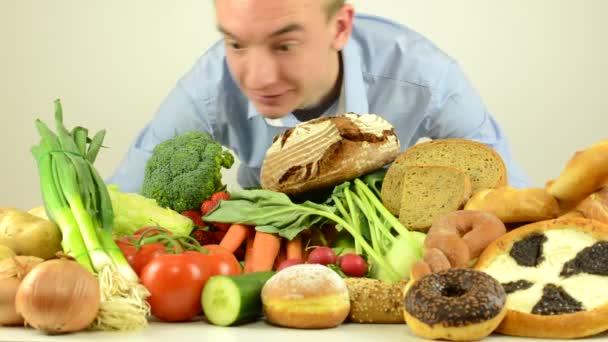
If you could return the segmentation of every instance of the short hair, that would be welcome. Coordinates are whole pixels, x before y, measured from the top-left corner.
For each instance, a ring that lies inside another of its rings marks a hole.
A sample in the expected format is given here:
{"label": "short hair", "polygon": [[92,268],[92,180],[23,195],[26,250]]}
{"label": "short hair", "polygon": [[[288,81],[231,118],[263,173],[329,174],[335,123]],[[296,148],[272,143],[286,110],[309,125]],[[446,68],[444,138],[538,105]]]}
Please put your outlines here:
{"label": "short hair", "polygon": [[344,0],[324,0],[325,2],[324,6],[326,11],[327,17],[328,19],[338,12],[340,8],[344,5],[346,1]]}

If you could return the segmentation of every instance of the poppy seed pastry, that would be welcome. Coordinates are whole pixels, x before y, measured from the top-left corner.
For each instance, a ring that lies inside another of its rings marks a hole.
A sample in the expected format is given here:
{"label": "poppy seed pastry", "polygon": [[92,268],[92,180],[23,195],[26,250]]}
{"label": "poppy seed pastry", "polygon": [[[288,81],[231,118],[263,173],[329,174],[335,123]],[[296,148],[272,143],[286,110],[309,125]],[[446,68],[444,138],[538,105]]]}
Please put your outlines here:
{"label": "poppy seed pastry", "polygon": [[489,245],[480,256],[475,268],[485,272],[496,278],[503,286],[507,294],[507,315],[496,331],[506,335],[545,338],[579,338],[600,333],[608,329],[608,242],[608,226],[597,221],[579,218],[563,218],[532,223],[513,230],[499,238]]}

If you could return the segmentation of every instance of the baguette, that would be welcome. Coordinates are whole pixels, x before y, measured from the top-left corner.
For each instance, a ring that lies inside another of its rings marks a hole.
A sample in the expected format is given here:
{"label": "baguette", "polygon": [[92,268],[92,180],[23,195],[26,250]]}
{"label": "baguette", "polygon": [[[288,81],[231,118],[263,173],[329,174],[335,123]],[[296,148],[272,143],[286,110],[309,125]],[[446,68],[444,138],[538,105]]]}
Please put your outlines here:
{"label": "baguette", "polygon": [[588,196],[583,201],[579,203],[575,209],[561,216],[562,217],[581,217],[599,221],[608,225],[608,187],[604,187]]}
{"label": "baguette", "polygon": [[350,113],[335,117],[319,118],[303,123],[276,136],[265,157],[261,170],[261,185],[265,189],[296,195],[307,192],[326,189],[343,182],[366,174],[376,170],[393,161],[400,151],[399,142],[392,125],[379,116],[372,114],[359,115]]}
{"label": "baguette", "polygon": [[570,209],[586,197],[604,186],[608,186],[608,138],[597,143],[582,151],[576,152],[557,179],[549,181],[545,187],[548,193],[557,198],[563,211]]}
{"label": "baguette", "polygon": [[477,210],[489,212],[495,215],[504,223],[534,222],[554,218],[558,216],[559,212],[559,206],[556,199],[541,188],[535,188],[517,189],[510,186],[504,186],[494,189],[486,189],[474,194],[464,207],[465,210]]}

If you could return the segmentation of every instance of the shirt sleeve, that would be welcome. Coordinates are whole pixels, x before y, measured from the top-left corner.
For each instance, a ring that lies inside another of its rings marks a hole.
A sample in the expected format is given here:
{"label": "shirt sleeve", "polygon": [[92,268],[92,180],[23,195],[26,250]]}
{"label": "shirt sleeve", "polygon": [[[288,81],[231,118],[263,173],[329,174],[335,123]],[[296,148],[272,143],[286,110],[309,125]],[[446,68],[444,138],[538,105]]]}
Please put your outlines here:
{"label": "shirt sleeve", "polygon": [[531,183],[528,177],[512,156],[508,141],[499,125],[487,110],[479,95],[456,63],[452,62],[448,65],[445,75],[434,90],[431,109],[426,120],[429,137],[433,139],[448,138],[462,138],[474,140],[488,145],[500,154],[504,161],[508,172],[508,181],[510,185],[519,188],[530,187]]}
{"label": "shirt sleeve", "polygon": [[122,192],[140,192],[144,177],[145,166],[155,146],[161,142],[188,131],[196,130],[212,134],[211,126],[207,115],[203,116],[201,112],[208,112],[209,106],[204,107],[210,103],[209,99],[203,99],[199,101],[195,101],[186,89],[189,78],[185,76],[170,93],[161,105],[154,118],[142,129],[134,140],[125,156],[113,174],[107,179],[105,183],[118,185]]}

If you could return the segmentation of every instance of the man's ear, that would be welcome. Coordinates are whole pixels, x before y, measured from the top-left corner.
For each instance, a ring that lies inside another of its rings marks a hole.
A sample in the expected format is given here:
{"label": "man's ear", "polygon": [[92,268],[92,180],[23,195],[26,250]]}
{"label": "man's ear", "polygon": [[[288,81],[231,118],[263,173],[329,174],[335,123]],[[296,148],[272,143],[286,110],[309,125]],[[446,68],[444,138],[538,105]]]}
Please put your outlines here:
{"label": "man's ear", "polygon": [[342,50],[346,44],[350,36],[352,31],[352,27],[354,19],[354,10],[353,6],[349,4],[344,4],[336,13],[332,19],[332,23],[334,30],[334,38],[332,44],[332,48],[338,51]]}

